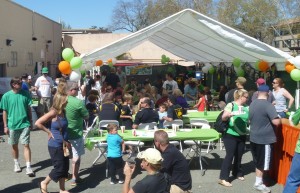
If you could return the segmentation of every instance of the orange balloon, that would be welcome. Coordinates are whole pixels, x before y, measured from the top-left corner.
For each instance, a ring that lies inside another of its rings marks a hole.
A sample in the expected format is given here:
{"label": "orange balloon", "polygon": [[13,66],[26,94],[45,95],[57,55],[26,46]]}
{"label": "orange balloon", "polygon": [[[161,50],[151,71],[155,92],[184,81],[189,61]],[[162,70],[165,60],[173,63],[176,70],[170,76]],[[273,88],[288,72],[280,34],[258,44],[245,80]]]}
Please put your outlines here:
{"label": "orange balloon", "polygon": [[258,69],[263,72],[267,71],[269,69],[268,62],[267,62],[263,60],[261,60],[258,65]]}
{"label": "orange balloon", "polygon": [[101,60],[97,60],[96,62],[96,66],[101,66],[103,63],[103,61]]}
{"label": "orange balloon", "polygon": [[69,62],[65,61],[61,61],[58,66],[59,71],[63,74],[70,74],[72,70]]}
{"label": "orange balloon", "polygon": [[107,62],[108,63],[112,63],[112,59],[108,59]]}
{"label": "orange balloon", "polygon": [[285,66],[286,71],[289,73],[292,73],[290,72],[296,68],[296,67],[288,61]]}

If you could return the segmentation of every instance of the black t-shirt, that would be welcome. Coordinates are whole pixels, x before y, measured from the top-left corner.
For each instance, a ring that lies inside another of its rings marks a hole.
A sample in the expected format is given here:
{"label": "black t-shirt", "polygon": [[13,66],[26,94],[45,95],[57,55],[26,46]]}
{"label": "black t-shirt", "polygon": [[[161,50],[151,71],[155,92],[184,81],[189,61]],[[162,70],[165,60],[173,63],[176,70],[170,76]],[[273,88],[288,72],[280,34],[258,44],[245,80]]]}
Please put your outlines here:
{"label": "black t-shirt", "polygon": [[145,123],[158,122],[159,118],[157,111],[156,111],[151,108],[145,108],[141,110],[136,114],[136,116],[134,122],[134,124],[139,125],[141,123]]}
{"label": "black t-shirt", "polygon": [[166,172],[170,177],[170,181],[171,185],[174,184],[181,188],[183,191],[191,190],[192,186],[192,180],[190,170],[187,161],[183,155],[176,147],[171,144],[170,143],[163,153],[162,154],[163,159],[162,168],[161,172]]}
{"label": "black t-shirt", "polygon": [[[132,116],[132,112],[131,108],[127,105],[122,105],[121,114],[122,115],[128,116]],[[122,120],[122,125],[125,126],[126,129],[132,129],[132,119],[128,118],[124,118],[120,119]]]}
{"label": "black t-shirt", "polygon": [[143,180],[137,182],[132,188],[133,189],[135,193],[165,193],[166,191],[167,183],[163,174],[162,173],[158,173],[153,175],[148,175],[142,179]]}
{"label": "black t-shirt", "polygon": [[117,74],[112,73],[110,74],[106,77],[105,82],[106,82],[110,85],[111,85],[113,89],[116,89],[118,84],[120,81],[119,76],[115,75]]}
{"label": "black t-shirt", "polygon": [[179,105],[173,105],[169,107],[168,108],[167,113],[167,117],[170,118],[174,119],[172,120],[177,119],[182,119],[183,112],[183,108]]}
{"label": "black t-shirt", "polygon": [[112,103],[105,103],[101,105],[100,104],[99,110],[99,114],[100,120],[119,120],[120,114],[119,108],[114,104]]}

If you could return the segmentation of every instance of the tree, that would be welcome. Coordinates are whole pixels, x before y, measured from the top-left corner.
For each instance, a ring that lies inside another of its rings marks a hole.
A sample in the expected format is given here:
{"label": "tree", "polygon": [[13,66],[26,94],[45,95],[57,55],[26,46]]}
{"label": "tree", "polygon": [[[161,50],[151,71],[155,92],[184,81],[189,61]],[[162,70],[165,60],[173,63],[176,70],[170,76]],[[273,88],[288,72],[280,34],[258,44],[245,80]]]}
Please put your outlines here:
{"label": "tree", "polygon": [[71,25],[66,23],[67,22],[61,21],[60,24],[62,25],[62,29],[72,29]]}

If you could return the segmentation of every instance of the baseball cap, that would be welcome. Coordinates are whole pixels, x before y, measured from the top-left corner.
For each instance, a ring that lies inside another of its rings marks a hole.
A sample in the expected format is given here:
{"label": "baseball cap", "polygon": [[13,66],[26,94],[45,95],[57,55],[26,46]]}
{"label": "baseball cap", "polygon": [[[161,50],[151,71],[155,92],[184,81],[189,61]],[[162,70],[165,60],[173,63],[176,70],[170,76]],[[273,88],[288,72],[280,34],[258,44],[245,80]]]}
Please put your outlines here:
{"label": "baseball cap", "polygon": [[144,159],[148,162],[152,164],[160,164],[163,160],[163,159],[160,152],[156,149],[152,148],[149,148],[144,151],[138,153],[137,158],[140,159]]}
{"label": "baseball cap", "polygon": [[263,92],[269,92],[269,86],[267,85],[261,85],[258,87],[258,91]]}
{"label": "baseball cap", "polygon": [[264,85],[265,84],[265,80],[262,78],[258,78],[260,79],[257,79],[256,83],[259,85]]}
{"label": "baseball cap", "polygon": [[242,85],[244,85],[246,83],[246,79],[243,77],[239,77],[234,81]]}
{"label": "baseball cap", "polygon": [[47,67],[43,67],[42,69],[42,73],[48,73],[48,68]]}

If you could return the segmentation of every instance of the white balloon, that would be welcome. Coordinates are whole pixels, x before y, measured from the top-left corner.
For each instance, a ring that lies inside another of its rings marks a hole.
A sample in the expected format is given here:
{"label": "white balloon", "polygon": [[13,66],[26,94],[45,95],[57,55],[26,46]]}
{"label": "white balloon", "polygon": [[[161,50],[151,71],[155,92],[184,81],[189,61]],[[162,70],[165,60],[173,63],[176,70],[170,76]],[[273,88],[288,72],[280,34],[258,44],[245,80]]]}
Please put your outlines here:
{"label": "white balloon", "polygon": [[206,66],[205,65],[202,69],[203,74],[204,73],[208,73],[210,67]]}
{"label": "white balloon", "polygon": [[295,63],[291,63],[294,64],[295,67],[299,69],[300,69],[300,56],[298,56],[294,58],[293,61]]}
{"label": "white balloon", "polygon": [[81,78],[81,74],[79,70],[73,70],[70,75],[69,79],[71,80],[69,81],[79,81]]}
{"label": "white balloon", "polygon": [[117,59],[116,58],[112,58],[112,63],[113,65],[117,63]]}

